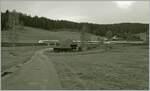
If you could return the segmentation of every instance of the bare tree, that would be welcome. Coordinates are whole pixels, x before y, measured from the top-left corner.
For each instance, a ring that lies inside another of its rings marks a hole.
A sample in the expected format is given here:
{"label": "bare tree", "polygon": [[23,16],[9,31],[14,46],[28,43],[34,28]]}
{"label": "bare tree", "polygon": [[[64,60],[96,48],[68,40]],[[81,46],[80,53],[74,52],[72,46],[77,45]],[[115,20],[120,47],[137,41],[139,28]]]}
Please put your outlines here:
{"label": "bare tree", "polygon": [[[108,31],[106,34],[106,37],[109,39],[107,40],[111,40],[113,35],[111,31]],[[112,44],[110,43],[106,45],[106,50],[111,49],[112,49]]]}
{"label": "bare tree", "polygon": [[86,50],[88,46],[86,42],[90,40],[91,40],[91,36],[87,33],[86,33],[88,30],[88,28],[86,24],[84,24],[82,28],[80,38],[81,42],[81,46],[82,50]]}
{"label": "bare tree", "polygon": [[146,33],[145,37],[146,37],[144,42],[146,43],[144,44],[149,44],[149,30],[147,30]]}
{"label": "bare tree", "polygon": [[8,31],[8,37],[9,43],[11,43],[13,47],[14,51],[15,49],[15,47],[18,40],[18,36],[16,31],[14,30],[16,29],[12,29]]}
{"label": "bare tree", "polygon": [[113,35],[111,31],[107,31],[106,34],[106,36],[110,41]]}
{"label": "bare tree", "polygon": [[15,44],[18,40],[18,36],[16,31],[14,30],[16,30],[15,27],[15,26],[19,24],[19,16],[15,10],[13,10],[13,12],[9,14],[8,21],[8,25],[10,29],[8,32],[9,32],[8,35],[9,42],[13,44],[13,45],[14,50],[16,45]]}

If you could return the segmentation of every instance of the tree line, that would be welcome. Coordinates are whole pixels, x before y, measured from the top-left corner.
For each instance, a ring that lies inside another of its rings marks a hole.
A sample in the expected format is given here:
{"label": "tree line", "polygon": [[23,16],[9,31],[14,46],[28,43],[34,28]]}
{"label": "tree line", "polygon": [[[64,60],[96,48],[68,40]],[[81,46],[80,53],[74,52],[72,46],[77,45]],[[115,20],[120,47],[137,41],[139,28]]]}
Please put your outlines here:
{"label": "tree line", "polygon": [[70,21],[62,20],[54,20],[44,17],[33,16],[33,17],[29,15],[18,12],[14,11],[16,10],[11,11],[7,10],[6,12],[1,12],[1,27],[2,31],[8,30],[9,29],[14,27],[12,26],[19,25],[28,26],[32,27],[45,29],[49,31],[61,31],[61,29],[70,29],[67,31],[75,31],[80,32],[82,29],[83,25],[85,25],[86,24],[87,28],[88,29],[84,31],[87,32],[97,35],[102,36],[106,36],[106,35],[108,31],[112,32],[113,35],[117,35],[121,37],[125,37],[126,35],[147,32],[149,28],[149,24],[135,23],[128,23],[110,24],[102,24],[86,23],[79,23]]}

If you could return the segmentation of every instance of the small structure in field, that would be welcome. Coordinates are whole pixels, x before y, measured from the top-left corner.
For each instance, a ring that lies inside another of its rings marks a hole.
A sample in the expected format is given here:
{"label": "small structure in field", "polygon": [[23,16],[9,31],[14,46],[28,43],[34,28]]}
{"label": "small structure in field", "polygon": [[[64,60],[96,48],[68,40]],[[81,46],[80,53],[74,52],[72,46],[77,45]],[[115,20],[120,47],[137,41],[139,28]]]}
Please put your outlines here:
{"label": "small structure in field", "polygon": [[49,46],[50,45],[55,45],[55,46],[60,44],[60,41],[58,40],[39,40],[38,43],[45,43]]}
{"label": "small structure in field", "polygon": [[73,42],[74,41],[70,39],[66,39],[68,40],[62,41],[60,45],[56,47],[54,47],[54,52],[73,52],[78,51],[78,44]]}

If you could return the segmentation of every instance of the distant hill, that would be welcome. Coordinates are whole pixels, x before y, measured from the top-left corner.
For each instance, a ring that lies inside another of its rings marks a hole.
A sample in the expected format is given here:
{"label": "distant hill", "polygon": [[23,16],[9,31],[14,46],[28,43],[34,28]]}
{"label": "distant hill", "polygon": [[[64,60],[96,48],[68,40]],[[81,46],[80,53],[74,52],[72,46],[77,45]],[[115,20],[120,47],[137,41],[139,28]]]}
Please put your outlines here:
{"label": "distant hill", "polygon": [[15,25],[23,25],[25,26],[39,28],[44,29],[48,31],[62,31],[62,29],[70,29],[66,31],[75,32],[81,32],[83,27],[83,25],[85,25],[87,26],[87,30],[84,31],[95,35],[102,36],[106,36],[107,32],[110,31],[111,31],[113,35],[118,35],[119,37],[126,38],[126,34],[135,34],[147,32],[149,29],[149,24],[137,23],[128,23],[110,24],[99,24],[84,22],[79,23],[70,21],[62,20],[55,20],[44,17],[35,16],[33,17],[29,15],[25,14],[15,11],[8,11],[8,10],[5,12],[1,12],[1,29],[4,31],[6,31],[11,28]]}
{"label": "distant hill", "polygon": [[[58,40],[63,41],[67,39],[72,39],[79,40],[80,38],[80,34],[81,33],[77,32],[64,31],[64,28],[62,32],[61,30],[56,32],[52,31],[48,31],[43,29],[28,27],[24,26],[25,27],[16,26],[18,27],[14,27],[16,28],[12,30],[12,29],[7,30],[9,31],[1,31],[2,42],[11,42],[11,35],[13,35],[14,36],[16,40],[14,40],[18,43],[36,43],[40,40]],[[94,38],[97,36],[90,34],[88,35],[90,35]],[[14,31],[13,32],[13,33],[10,32]]]}

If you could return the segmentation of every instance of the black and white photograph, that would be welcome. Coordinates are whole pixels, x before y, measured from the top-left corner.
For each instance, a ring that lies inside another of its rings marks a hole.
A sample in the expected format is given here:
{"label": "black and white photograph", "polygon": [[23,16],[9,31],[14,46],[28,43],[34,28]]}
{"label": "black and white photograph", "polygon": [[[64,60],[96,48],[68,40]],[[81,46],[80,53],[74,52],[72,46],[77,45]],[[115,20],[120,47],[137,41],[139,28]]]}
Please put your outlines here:
{"label": "black and white photograph", "polygon": [[120,1],[114,0],[66,0],[0,0],[1,18],[1,89],[4,90],[149,90],[149,34],[150,12],[150,1],[146,0],[145,1],[133,0]]}

